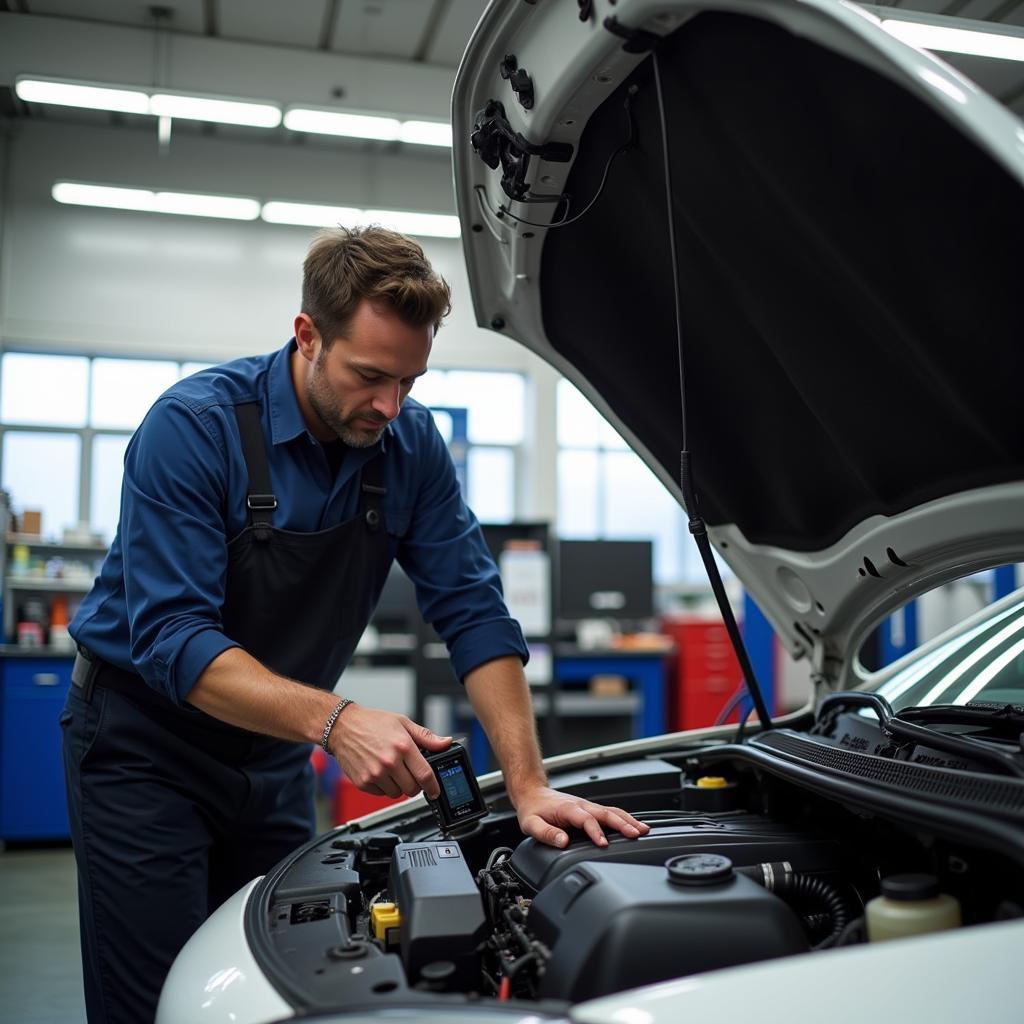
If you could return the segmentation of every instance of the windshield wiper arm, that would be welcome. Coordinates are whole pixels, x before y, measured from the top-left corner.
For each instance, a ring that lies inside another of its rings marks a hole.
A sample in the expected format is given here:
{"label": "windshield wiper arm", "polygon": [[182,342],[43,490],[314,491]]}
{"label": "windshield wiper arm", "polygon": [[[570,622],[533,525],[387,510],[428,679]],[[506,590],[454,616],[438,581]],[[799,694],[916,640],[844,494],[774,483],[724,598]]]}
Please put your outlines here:
{"label": "windshield wiper arm", "polygon": [[1008,703],[1004,704],[980,702],[964,705],[934,705],[906,708],[898,713],[898,719],[908,722],[957,725],[975,725],[986,728],[1006,738],[1020,743],[1021,733],[1024,728],[1024,706]]}
{"label": "windshield wiper arm", "polygon": [[874,711],[878,718],[882,732],[888,737],[926,746],[965,758],[986,763],[1018,778],[1024,778],[1024,765],[1015,755],[1006,753],[969,737],[947,735],[927,726],[917,724],[895,713],[887,700],[879,694],[861,691],[844,691],[826,696],[817,710],[819,719],[828,711],[843,706],[853,706],[864,707]]}

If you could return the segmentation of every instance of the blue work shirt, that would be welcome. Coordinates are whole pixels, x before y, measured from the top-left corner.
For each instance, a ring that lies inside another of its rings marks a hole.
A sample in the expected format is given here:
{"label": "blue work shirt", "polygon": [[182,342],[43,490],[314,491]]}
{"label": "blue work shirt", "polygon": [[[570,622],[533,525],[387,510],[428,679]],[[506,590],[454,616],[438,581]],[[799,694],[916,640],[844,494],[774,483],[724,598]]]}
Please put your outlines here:
{"label": "blue work shirt", "polygon": [[383,449],[385,486],[384,524],[396,558],[415,585],[420,611],[445,640],[458,678],[487,661],[505,655],[528,658],[523,635],[504,604],[498,572],[475,517],[463,501],[450,454],[427,409],[410,398],[373,447],[346,448],[340,470],[332,480],[325,451],[306,427],[290,376],[294,338],[280,352],[240,359],[196,374],[176,384],[157,400],[132,438],[126,451],[119,527],[98,578],[69,626],[75,641],[103,661],[140,674],[150,686],[180,704],[209,663],[224,650],[239,645],[223,633],[222,620],[229,542],[248,525],[248,476],[233,407],[258,400],[276,507],[273,527],[300,532],[321,531],[353,518],[359,510],[359,468]]}

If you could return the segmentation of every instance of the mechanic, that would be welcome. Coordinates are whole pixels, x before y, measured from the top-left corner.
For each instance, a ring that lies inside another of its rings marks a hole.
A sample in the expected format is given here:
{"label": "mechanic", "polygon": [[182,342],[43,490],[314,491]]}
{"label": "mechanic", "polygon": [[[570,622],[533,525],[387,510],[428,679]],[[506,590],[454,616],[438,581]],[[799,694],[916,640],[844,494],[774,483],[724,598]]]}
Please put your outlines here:
{"label": "mechanic", "polygon": [[523,831],[545,843],[564,847],[571,826],[605,846],[604,827],[636,838],[647,826],[621,811],[548,789],[522,666],[527,654],[521,632],[503,604],[498,573],[475,519],[462,500],[452,461],[427,409],[406,397],[426,368],[435,332],[450,309],[450,290],[413,240],[373,227],[322,232],[308,251],[294,338],[276,354],[235,360],[180,381],[156,401],[126,449],[119,529],[99,576],[69,628],[80,648],[62,721],[70,817],[77,864],[86,1003],[90,1022],[152,1020],[162,983],[178,950],[215,907],[315,834],[310,743],[322,742],[356,786],[373,794],[438,796],[437,782],[419,750],[441,751],[451,742],[400,714],[359,706],[333,690],[375,605],[394,557],[414,581],[422,611],[440,633],[498,758]]}

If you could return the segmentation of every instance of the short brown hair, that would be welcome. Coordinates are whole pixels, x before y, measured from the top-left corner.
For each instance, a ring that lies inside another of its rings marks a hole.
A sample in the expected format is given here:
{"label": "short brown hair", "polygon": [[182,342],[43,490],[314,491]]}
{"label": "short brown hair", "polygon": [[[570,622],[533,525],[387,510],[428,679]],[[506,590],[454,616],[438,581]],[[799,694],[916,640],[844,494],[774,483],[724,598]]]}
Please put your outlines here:
{"label": "short brown hair", "polygon": [[345,333],[360,301],[365,298],[386,303],[402,321],[413,327],[433,325],[435,333],[450,310],[451,293],[449,284],[434,271],[419,244],[402,234],[377,226],[357,228],[332,228],[318,233],[311,244],[304,264],[302,311],[312,318],[326,348]]}

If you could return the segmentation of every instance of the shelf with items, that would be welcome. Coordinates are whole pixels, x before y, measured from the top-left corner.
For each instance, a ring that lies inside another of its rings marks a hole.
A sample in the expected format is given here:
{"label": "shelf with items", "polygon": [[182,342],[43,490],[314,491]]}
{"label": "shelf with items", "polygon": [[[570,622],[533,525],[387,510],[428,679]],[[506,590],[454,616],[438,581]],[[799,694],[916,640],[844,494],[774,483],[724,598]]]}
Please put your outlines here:
{"label": "shelf with items", "polygon": [[73,651],[73,644],[67,632],[67,626],[80,600],[91,588],[107,548],[91,539],[77,538],[65,543],[46,540],[39,536],[7,532],[2,546],[3,610],[3,640],[27,649],[46,647],[57,652]]}
{"label": "shelf with items", "polygon": [[9,576],[3,581],[8,591],[21,590],[28,590],[58,593],[84,593],[91,589],[95,577],[76,577],[72,579],[59,577]]}
{"label": "shelf with items", "polygon": [[101,555],[106,553],[108,546],[105,542],[93,539],[76,541],[68,539],[57,541],[35,534],[15,533],[8,532],[6,536],[6,543],[11,546],[19,544],[33,549],[43,549],[55,551],[91,552]]}

